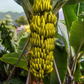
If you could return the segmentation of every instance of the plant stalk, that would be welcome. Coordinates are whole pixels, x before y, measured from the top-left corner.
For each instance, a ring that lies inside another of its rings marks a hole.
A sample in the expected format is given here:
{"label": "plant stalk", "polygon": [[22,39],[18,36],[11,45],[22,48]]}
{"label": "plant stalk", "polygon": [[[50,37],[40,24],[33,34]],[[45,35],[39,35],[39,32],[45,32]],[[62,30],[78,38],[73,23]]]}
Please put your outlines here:
{"label": "plant stalk", "polygon": [[84,54],[84,50],[80,55],[77,60],[79,61]]}
{"label": "plant stalk", "polygon": [[62,84],[58,71],[57,66],[55,60],[53,60],[54,65],[57,76],[59,83],[60,84]]}
{"label": "plant stalk", "polygon": [[12,70],[12,71],[7,80],[6,83],[7,84],[11,77],[16,67],[20,60],[20,59],[22,56],[30,40],[30,36],[26,43],[21,54],[16,63],[13,69]]}
{"label": "plant stalk", "polygon": [[80,7],[80,3],[78,3],[78,6],[77,15],[78,17]]}
{"label": "plant stalk", "polygon": [[26,84],[30,83],[29,82],[30,72],[30,67],[29,69],[27,79]]}
{"label": "plant stalk", "polygon": [[75,60],[73,64],[73,68],[72,66],[73,70],[72,68],[73,71],[73,75],[75,73],[77,62],[78,55],[82,46],[84,42],[84,38],[81,43],[77,52],[77,54]]}

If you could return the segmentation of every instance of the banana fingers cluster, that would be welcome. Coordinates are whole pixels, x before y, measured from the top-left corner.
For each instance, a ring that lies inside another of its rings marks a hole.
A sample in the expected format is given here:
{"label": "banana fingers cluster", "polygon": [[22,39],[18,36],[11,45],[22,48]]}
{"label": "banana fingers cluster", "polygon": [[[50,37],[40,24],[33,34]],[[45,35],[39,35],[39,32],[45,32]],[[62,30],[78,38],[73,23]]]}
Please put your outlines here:
{"label": "banana fingers cluster", "polygon": [[47,11],[51,11],[52,10],[52,6],[50,4],[50,0],[35,0],[33,7],[33,12],[37,14],[38,13]]}
{"label": "banana fingers cluster", "polygon": [[30,66],[31,70],[30,70],[32,74],[36,77],[40,78],[44,78],[48,73],[52,72],[53,68],[53,58],[54,60],[53,51],[55,46],[54,43],[55,27],[57,18],[56,17],[53,13],[52,15],[51,9],[52,11],[52,6],[50,4],[50,0],[35,0],[33,7],[33,12],[38,15],[34,15],[31,21],[30,28],[32,33],[30,41],[31,45],[31,55]]}

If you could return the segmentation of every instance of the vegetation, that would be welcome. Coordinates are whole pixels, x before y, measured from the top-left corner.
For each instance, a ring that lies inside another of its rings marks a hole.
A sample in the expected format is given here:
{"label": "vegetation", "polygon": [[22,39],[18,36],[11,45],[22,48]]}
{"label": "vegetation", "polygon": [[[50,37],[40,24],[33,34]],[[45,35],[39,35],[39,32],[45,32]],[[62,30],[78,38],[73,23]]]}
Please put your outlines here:
{"label": "vegetation", "polygon": [[[27,35],[26,31],[22,31],[17,37],[16,35],[16,31],[14,27],[11,25],[13,25],[11,21],[12,21],[11,16],[10,15],[6,15],[6,17],[2,20],[0,22],[0,57],[5,56],[3,55],[9,56],[5,59],[8,61],[8,58],[12,58],[11,57],[12,54],[10,55],[7,53],[12,53],[14,54],[12,55],[16,54],[15,55],[17,58],[16,57],[15,62],[16,62],[18,58],[19,55],[20,55],[21,51],[22,50],[20,50],[22,46],[21,42],[19,41],[22,40],[21,38],[26,37],[24,39],[27,38],[28,33]],[[27,73],[26,72],[28,71],[24,71],[27,69],[24,70],[19,68],[16,68],[14,73],[10,81],[9,82],[9,84],[10,84],[10,83],[15,84],[16,81],[16,84],[22,83],[23,84],[25,83],[23,82],[25,82]],[[7,82],[5,82],[7,78],[11,72],[11,71],[13,67],[13,66],[7,63],[5,63],[1,61],[0,62],[0,82],[1,84],[5,84]],[[14,60],[11,60],[12,64],[15,63],[13,62]],[[26,62],[26,60],[24,65],[27,66]],[[12,52],[18,52],[16,53],[14,53]],[[20,54],[18,55],[17,55],[17,53],[18,53]],[[23,77],[25,79],[22,79]],[[24,59],[23,57],[22,60]],[[20,47],[20,43],[21,45]],[[24,80],[22,81],[20,80]]]}
{"label": "vegetation", "polygon": [[28,24],[28,22],[25,16],[20,16],[22,17],[19,17],[18,21],[17,19],[14,21],[20,25],[24,25]]}
{"label": "vegetation", "polygon": [[10,15],[13,21],[11,22],[14,24],[15,24],[15,20],[22,16],[25,16],[24,12],[19,13],[15,12],[11,12],[10,11],[6,12],[0,12],[0,20],[2,20],[5,16],[6,15]]}
{"label": "vegetation", "polygon": [[[29,75],[27,76],[27,72],[29,72],[28,74],[30,74],[30,78],[32,81],[29,82],[31,83],[39,80],[39,84],[40,83],[43,81],[44,83],[45,84],[63,84],[61,83],[68,84],[84,84],[84,12],[84,0],[64,0],[51,0],[51,4],[53,8],[52,13],[56,15],[57,15],[58,20],[57,21],[55,36],[57,36],[53,39],[55,40],[54,59],[55,61],[53,62],[55,67],[54,66],[54,70],[48,75],[44,77],[44,79],[40,81],[41,80],[37,79],[33,76],[30,73],[29,61],[30,55],[29,56],[31,46],[29,40],[31,36],[31,32],[26,36],[20,39],[19,44],[15,51],[12,53],[5,54],[2,56],[1,56],[0,60],[6,63],[11,63],[9,64],[15,65],[15,64],[21,55],[22,55],[18,64],[17,67],[20,67],[19,70],[18,74],[16,74],[16,71],[14,72],[11,78],[8,83],[12,83],[13,84],[18,80],[18,84],[22,83],[23,84],[26,82],[26,78],[27,78],[29,77]],[[29,24],[34,14],[33,13],[32,7],[33,9],[34,0],[15,0],[18,4],[22,6],[24,10],[27,17]],[[59,14],[58,12],[61,7],[63,10],[65,21],[60,21],[59,18]],[[5,68],[6,72],[9,69]],[[16,77],[20,78],[16,80],[15,77]],[[0,25],[1,28],[5,26]],[[26,77],[25,80],[24,82],[23,78]],[[1,71],[3,68],[3,65],[2,68],[0,67]],[[23,48],[24,44],[26,46]],[[6,78],[10,75],[8,74]],[[3,77],[3,73],[1,76]],[[28,79],[27,79],[27,83],[28,81]],[[59,32],[60,29],[60,34]],[[17,75],[19,76],[14,76]],[[22,81],[21,79],[22,76]],[[13,80],[12,82],[10,81]],[[4,80],[6,80],[5,78]],[[11,69],[10,70],[11,72]]]}

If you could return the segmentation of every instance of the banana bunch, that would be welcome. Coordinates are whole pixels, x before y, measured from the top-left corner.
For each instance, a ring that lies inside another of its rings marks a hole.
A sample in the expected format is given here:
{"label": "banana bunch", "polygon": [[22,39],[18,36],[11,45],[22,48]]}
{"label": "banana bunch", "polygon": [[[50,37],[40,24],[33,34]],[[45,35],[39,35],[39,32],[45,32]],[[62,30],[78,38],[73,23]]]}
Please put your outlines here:
{"label": "banana bunch", "polygon": [[[31,55],[31,59],[30,63],[32,63],[30,65],[31,69],[31,73],[35,75],[34,76],[41,78],[44,78],[46,72],[47,73],[48,73],[52,71],[53,69],[53,51],[49,52],[50,51],[46,51],[46,49],[42,49],[38,47],[32,47]],[[47,53],[46,54],[46,52],[47,52]]]}
{"label": "banana bunch", "polygon": [[53,58],[54,60],[53,51],[55,46],[54,43],[55,28],[54,26],[56,25],[56,21],[57,19],[55,15],[51,13],[52,8],[50,4],[50,0],[35,0],[33,8],[33,12],[39,15],[34,15],[31,21],[30,28],[31,32],[32,32],[30,41],[31,45],[31,55],[30,66],[31,70],[30,70],[32,74],[36,77],[40,78],[44,78],[48,73],[52,72],[53,68]]}
{"label": "banana bunch", "polygon": [[50,4],[50,0],[35,0],[33,7],[33,11],[34,13],[38,13],[46,11],[51,11],[52,10],[52,6]]}

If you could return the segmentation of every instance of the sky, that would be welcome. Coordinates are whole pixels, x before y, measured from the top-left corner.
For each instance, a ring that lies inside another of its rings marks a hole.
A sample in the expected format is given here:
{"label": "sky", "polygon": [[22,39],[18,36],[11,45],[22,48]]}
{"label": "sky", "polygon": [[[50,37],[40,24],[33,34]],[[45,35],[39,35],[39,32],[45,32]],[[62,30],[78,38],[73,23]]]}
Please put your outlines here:
{"label": "sky", "polygon": [[[16,12],[20,13],[23,12],[23,8],[19,5],[13,0],[0,0],[0,12],[8,12],[9,11]],[[60,9],[60,11],[61,11],[61,10]]]}
{"label": "sky", "polygon": [[19,13],[23,12],[23,8],[19,5],[13,0],[0,0],[0,12],[6,12],[10,11],[15,12],[19,12]]}

